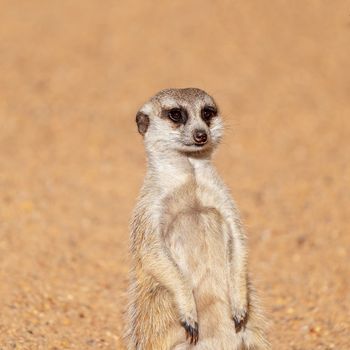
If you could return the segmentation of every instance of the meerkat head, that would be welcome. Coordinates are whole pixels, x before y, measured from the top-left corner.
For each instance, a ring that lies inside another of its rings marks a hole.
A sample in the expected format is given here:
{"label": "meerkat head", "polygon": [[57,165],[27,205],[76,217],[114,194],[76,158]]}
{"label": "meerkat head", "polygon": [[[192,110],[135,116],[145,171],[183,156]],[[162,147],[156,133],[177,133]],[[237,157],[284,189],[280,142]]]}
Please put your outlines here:
{"label": "meerkat head", "polygon": [[138,127],[138,131],[144,136],[146,147],[148,151],[157,150],[162,151],[173,150],[187,154],[209,153],[217,146],[221,139],[223,128],[222,121],[216,104],[212,97],[202,90],[194,88],[188,88],[184,89],[169,89],[160,91],[145,104],[136,115],[136,122]]}

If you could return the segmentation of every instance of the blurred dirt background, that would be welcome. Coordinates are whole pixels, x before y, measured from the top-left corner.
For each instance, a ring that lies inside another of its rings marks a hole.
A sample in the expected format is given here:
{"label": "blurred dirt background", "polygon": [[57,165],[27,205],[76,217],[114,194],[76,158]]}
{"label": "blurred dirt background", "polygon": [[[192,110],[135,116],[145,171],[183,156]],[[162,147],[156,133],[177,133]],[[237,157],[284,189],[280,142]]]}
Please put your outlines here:
{"label": "blurred dirt background", "polygon": [[240,207],[249,236],[251,269],[271,320],[270,339],[275,350],[350,349],[349,227],[350,205],[350,3],[343,1],[90,1],[0,1],[0,6],[0,349],[80,349],[122,349],[123,312],[128,268],[128,220],[145,172],[144,149],[134,123],[135,112],[149,96],[166,87],[200,87],[212,94],[221,106],[227,126],[225,139],[217,154],[216,163]]}

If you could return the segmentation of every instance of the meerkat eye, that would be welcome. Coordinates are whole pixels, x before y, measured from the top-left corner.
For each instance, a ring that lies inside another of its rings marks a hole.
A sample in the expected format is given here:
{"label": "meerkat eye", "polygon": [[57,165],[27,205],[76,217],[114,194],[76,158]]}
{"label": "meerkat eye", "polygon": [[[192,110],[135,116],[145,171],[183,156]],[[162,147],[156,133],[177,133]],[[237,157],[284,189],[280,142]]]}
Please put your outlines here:
{"label": "meerkat eye", "polygon": [[181,123],[183,120],[182,116],[181,109],[177,108],[173,108],[168,112],[168,116],[173,122],[177,123]]}
{"label": "meerkat eye", "polygon": [[209,122],[211,119],[217,115],[217,110],[213,107],[209,106],[205,106],[207,107],[204,107],[201,114],[202,114],[202,118],[205,122]]}

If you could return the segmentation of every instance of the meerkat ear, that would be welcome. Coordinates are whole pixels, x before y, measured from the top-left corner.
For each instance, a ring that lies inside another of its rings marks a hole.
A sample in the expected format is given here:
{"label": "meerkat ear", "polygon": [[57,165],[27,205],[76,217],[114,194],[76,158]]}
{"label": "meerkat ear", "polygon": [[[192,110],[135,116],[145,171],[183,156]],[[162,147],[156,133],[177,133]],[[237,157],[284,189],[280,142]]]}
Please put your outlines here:
{"label": "meerkat ear", "polygon": [[136,116],[136,121],[138,129],[138,132],[142,135],[144,135],[146,132],[148,128],[150,122],[149,117],[148,115],[141,111],[139,111]]}

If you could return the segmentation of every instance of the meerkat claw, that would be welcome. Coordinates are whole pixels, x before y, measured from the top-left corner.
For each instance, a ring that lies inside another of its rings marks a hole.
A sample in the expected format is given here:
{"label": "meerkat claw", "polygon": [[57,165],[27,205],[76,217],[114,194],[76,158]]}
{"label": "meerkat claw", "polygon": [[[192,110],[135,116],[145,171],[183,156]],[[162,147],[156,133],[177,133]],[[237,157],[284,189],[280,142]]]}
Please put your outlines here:
{"label": "meerkat claw", "polygon": [[195,322],[194,327],[187,322],[185,321],[186,322],[182,322],[182,326],[183,326],[186,332],[186,340],[188,340],[189,338],[190,344],[191,344],[197,345],[196,344],[198,341],[199,335],[198,328],[198,324],[199,323]]}
{"label": "meerkat claw", "polygon": [[247,321],[247,316],[248,316],[246,311],[242,311],[242,312],[233,316],[233,320],[235,324],[235,329],[237,334],[243,328],[244,328]]}

